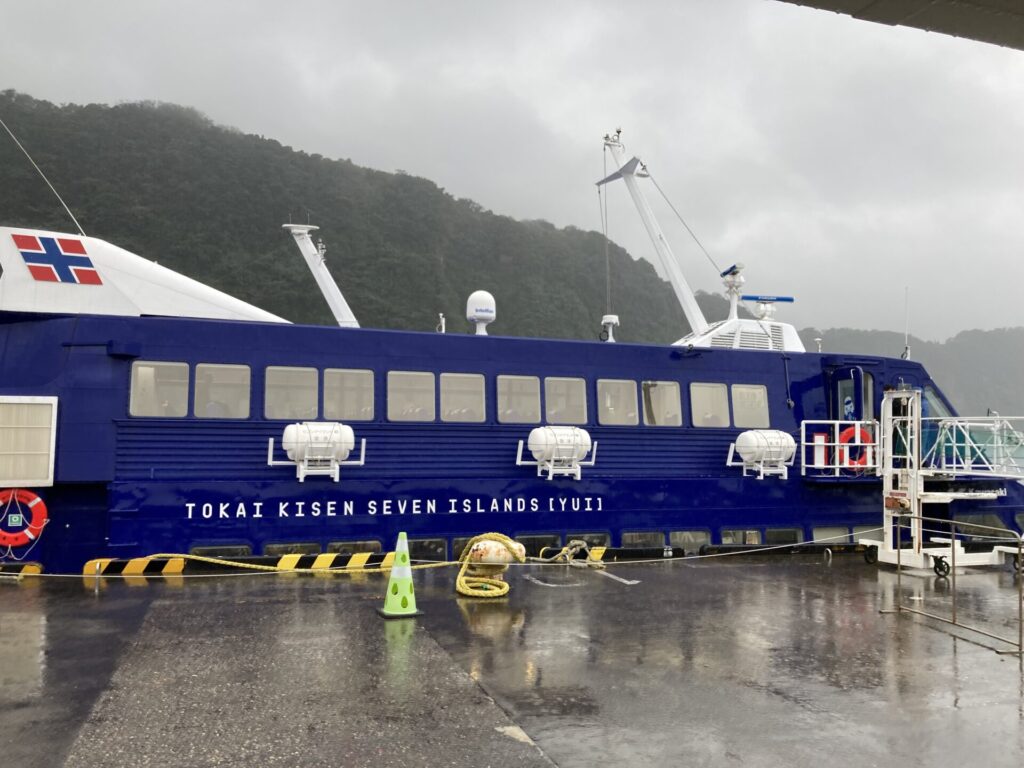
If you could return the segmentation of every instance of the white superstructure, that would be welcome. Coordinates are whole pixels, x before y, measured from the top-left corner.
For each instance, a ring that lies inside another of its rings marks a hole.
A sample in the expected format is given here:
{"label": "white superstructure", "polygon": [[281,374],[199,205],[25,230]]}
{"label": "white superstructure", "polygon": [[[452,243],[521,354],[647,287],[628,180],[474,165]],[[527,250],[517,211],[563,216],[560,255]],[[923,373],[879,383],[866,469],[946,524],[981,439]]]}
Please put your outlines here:
{"label": "white superstructure", "polygon": [[0,227],[0,309],[11,311],[139,316],[145,315],[258,321],[284,323],[288,321],[98,238],[29,229]]}

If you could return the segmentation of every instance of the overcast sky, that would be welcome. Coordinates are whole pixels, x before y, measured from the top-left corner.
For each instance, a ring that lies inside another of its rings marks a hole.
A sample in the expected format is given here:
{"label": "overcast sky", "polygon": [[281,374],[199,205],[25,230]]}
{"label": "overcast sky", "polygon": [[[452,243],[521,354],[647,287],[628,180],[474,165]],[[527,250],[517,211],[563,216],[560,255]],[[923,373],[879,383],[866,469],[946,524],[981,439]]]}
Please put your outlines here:
{"label": "overcast sky", "polygon": [[[263,2],[16,2],[0,0],[0,85],[60,103],[160,100],[196,107],[214,120],[302,149],[384,170],[404,169],[502,214],[600,230],[595,182],[603,175],[601,135],[621,126],[628,152],[638,154],[720,266],[745,262],[749,292],[795,295],[779,317],[800,326],[904,329],[904,287],[910,286],[911,332],[938,340],[964,329],[1024,325],[1019,296],[1024,279],[1024,53],[905,28],[891,28],[770,0],[662,0],[647,2]],[[657,214],[694,287],[720,291],[717,274],[650,188]],[[610,191],[610,236],[638,257],[653,254],[622,184]]]}

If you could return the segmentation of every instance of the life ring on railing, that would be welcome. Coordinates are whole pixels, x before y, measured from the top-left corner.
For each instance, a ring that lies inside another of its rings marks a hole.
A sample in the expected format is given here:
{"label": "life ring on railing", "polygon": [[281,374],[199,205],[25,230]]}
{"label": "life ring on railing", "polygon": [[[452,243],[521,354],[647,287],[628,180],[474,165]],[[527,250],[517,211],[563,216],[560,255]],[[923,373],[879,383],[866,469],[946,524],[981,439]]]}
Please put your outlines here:
{"label": "life ring on railing", "polygon": [[27,506],[31,513],[28,525],[20,531],[9,531],[0,529],[0,545],[13,548],[26,545],[37,540],[48,520],[48,510],[42,499],[33,492],[20,489],[5,489],[0,491],[0,512],[5,512],[13,498],[18,504]]}
{"label": "life ring on railing", "polygon": [[[863,427],[849,426],[840,433],[838,440],[838,462],[841,467],[851,467],[866,466],[868,462],[869,447],[874,443],[870,433]],[[855,459],[849,457],[845,449],[856,436],[859,440],[858,445],[863,448],[859,456]]]}

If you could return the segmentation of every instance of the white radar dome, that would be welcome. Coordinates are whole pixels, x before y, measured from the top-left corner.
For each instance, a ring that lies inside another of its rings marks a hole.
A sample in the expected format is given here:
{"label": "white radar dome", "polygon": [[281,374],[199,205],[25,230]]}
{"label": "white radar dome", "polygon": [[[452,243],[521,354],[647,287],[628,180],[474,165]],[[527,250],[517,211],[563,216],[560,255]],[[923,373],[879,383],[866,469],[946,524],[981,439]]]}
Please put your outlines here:
{"label": "white radar dome", "polygon": [[472,293],[467,300],[466,315],[468,321],[475,324],[476,330],[476,335],[487,335],[486,326],[496,319],[496,303],[492,294],[486,291],[479,290]]}

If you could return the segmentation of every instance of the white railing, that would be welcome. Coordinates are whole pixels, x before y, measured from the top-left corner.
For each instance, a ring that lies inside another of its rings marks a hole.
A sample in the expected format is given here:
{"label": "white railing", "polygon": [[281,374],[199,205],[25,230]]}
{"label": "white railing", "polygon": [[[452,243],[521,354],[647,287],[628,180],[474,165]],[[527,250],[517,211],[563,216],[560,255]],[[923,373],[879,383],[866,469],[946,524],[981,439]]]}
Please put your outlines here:
{"label": "white railing", "polygon": [[801,475],[816,477],[847,477],[866,474],[877,475],[879,468],[879,454],[878,437],[880,430],[876,420],[847,421],[833,420],[809,420],[801,422],[800,441]]}
{"label": "white railing", "polygon": [[1024,478],[1024,417],[1003,417],[997,415],[988,417],[959,418],[955,417],[922,418],[922,437],[926,451],[922,461],[922,470],[937,474],[956,474],[979,475],[1015,479]]}

